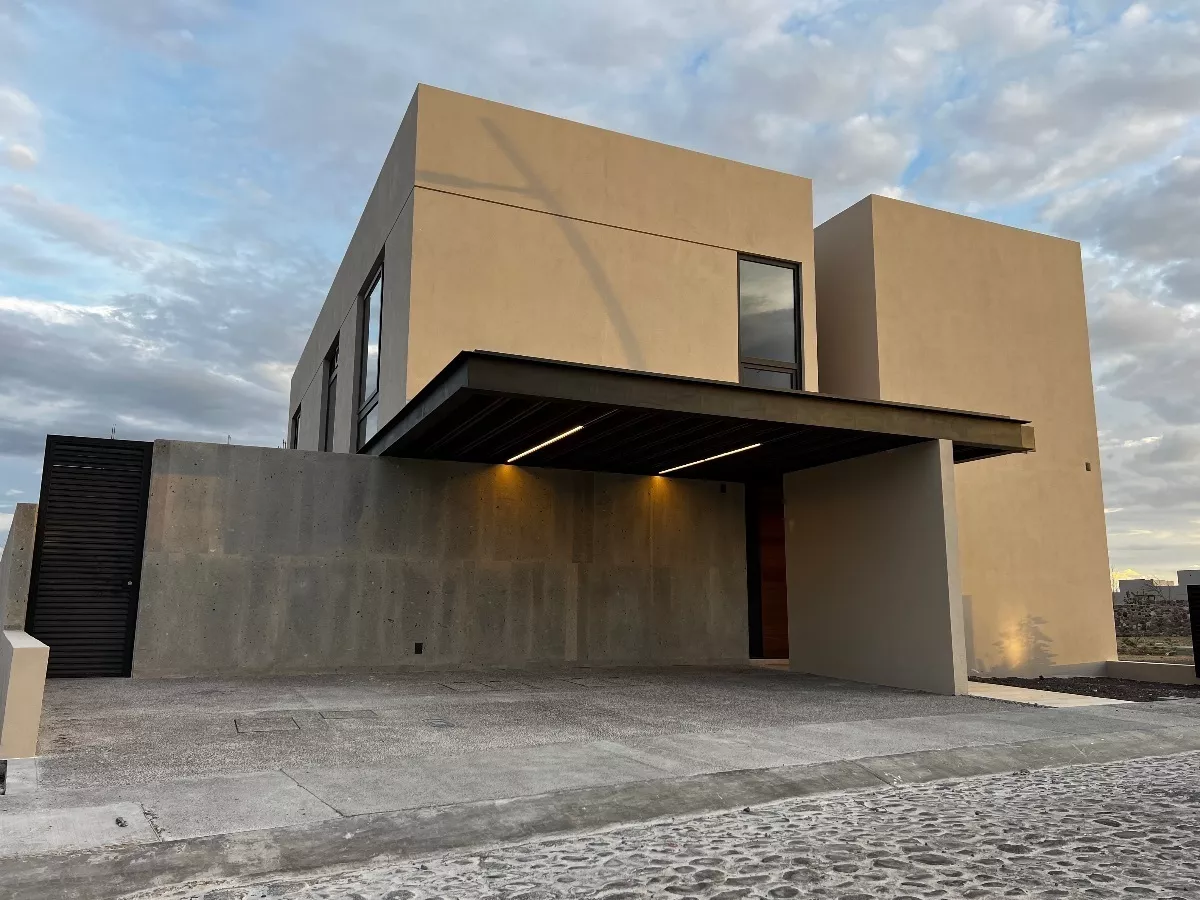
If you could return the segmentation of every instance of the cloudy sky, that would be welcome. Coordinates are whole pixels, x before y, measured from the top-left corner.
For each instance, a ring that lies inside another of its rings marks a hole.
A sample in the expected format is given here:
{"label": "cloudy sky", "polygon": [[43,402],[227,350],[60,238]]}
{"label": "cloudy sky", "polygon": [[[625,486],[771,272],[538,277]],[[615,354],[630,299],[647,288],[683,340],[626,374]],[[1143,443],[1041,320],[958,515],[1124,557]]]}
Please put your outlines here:
{"label": "cloudy sky", "polygon": [[1112,566],[1164,577],[1200,560],[1200,2],[956,0],[524,0],[337,0],[0,0],[0,538],[16,502],[35,499],[46,432],[210,440],[277,445],[284,436],[287,380],[415,83],[422,81],[814,178],[818,222],[872,191],[1077,239],[1084,248]]}

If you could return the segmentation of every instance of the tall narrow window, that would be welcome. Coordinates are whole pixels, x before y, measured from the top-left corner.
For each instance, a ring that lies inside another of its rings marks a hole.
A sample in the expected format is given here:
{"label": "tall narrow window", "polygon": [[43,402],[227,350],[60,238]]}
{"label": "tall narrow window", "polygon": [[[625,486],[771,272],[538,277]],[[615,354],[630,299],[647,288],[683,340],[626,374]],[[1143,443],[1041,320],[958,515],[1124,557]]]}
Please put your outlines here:
{"label": "tall narrow window", "polygon": [[794,265],[740,256],[738,263],[740,382],[747,385],[788,389],[798,389],[802,386],[800,368],[799,268]]}
{"label": "tall narrow window", "polygon": [[336,338],[325,361],[325,383],[322,437],[322,450],[332,452],[336,417],[337,381],[338,373],[339,343]]}
{"label": "tall narrow window", "polygon": [[383,281],[383,269],[381,264],[361,299],[362,329],[362,344],[360,356],[360,379],[357,446],[360,450],[379,429],[378,412],[379,368]]}
{"label": "tall narrow window", "polygon": [[289,449],[298,449],[298,440],[301,412],[301,407],[298,406],[291,418],[289,425],[288,440],[287,444]]}

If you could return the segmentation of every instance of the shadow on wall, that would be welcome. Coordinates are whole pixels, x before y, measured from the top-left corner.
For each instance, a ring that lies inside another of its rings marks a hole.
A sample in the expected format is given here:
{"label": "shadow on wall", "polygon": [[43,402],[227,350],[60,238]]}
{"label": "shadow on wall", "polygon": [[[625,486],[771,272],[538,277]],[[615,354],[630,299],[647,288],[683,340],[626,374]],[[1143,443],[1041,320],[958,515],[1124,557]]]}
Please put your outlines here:
{"label": "shadow on wall", "polygon": [[1001,633],[1000,637],[989,646],[992,652],[990,659],[979,653],[979,644],[976,639],[973,599],[970,595],[963,595],[963,614],[969,673],[1000,677],[1044,673],[1055,665],[1057,657],[1052,651],[1053,641],[1044,629],[1049,620],[1029,614]]}
{"label": "shadow on wall", "polygon": [[527,161],[493,120],[485,118],[480,121],[498,148],[507,158],[524,180],[524,186],[489,183],[446,173],[421,170],[416,174],[427,182],[447,187],[480,188],[502,191],[534,198],[542,203],[542,208],[553,215],[569,245],[579,260],[605,306],[607,315],[617,334],[630,367],[641,370],[645,367],[645,362],[641,349],[625,312],[602,265],[591,250],[577,225]]}

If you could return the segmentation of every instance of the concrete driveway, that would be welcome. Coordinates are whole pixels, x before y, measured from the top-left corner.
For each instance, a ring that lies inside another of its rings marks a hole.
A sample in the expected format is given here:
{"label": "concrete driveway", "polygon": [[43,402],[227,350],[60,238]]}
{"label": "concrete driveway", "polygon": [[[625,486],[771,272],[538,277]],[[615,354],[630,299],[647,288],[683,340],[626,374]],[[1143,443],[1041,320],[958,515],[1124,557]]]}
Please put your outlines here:
{"label": "concrete driveway", "polygon": [[944,697],[796,675],[772,669],[676,669],[469,671],[226,679],[52,681],[48,686],[39,760],[12,764],[9,795],[0,801],[0,856],[151,842],[283,827],[386,811],[409,810],[723,772],[812,764],[1179,724],[1179,720],[1137,704],[1085,710],[1042,710],[968,697]]}

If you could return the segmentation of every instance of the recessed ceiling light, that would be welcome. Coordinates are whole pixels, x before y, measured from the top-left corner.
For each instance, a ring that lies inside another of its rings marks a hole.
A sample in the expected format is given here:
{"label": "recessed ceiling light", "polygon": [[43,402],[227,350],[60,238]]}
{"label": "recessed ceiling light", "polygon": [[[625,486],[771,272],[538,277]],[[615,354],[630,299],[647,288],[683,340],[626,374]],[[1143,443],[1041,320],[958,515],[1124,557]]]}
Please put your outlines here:
{"label": "recessed ceiling light", "polygon": [[658,474],[662,475],[682,469],[717,459],[756,448],[762,446],[761,442],[739,448],[694,461],[660,471]]}
{"label": "recessed ceiling light", "polygon": [[583,429],[584,425],[579,425],[564,432],[518,454],[508,459],[506,463],[512,463],[521,458],[578,432]]}

